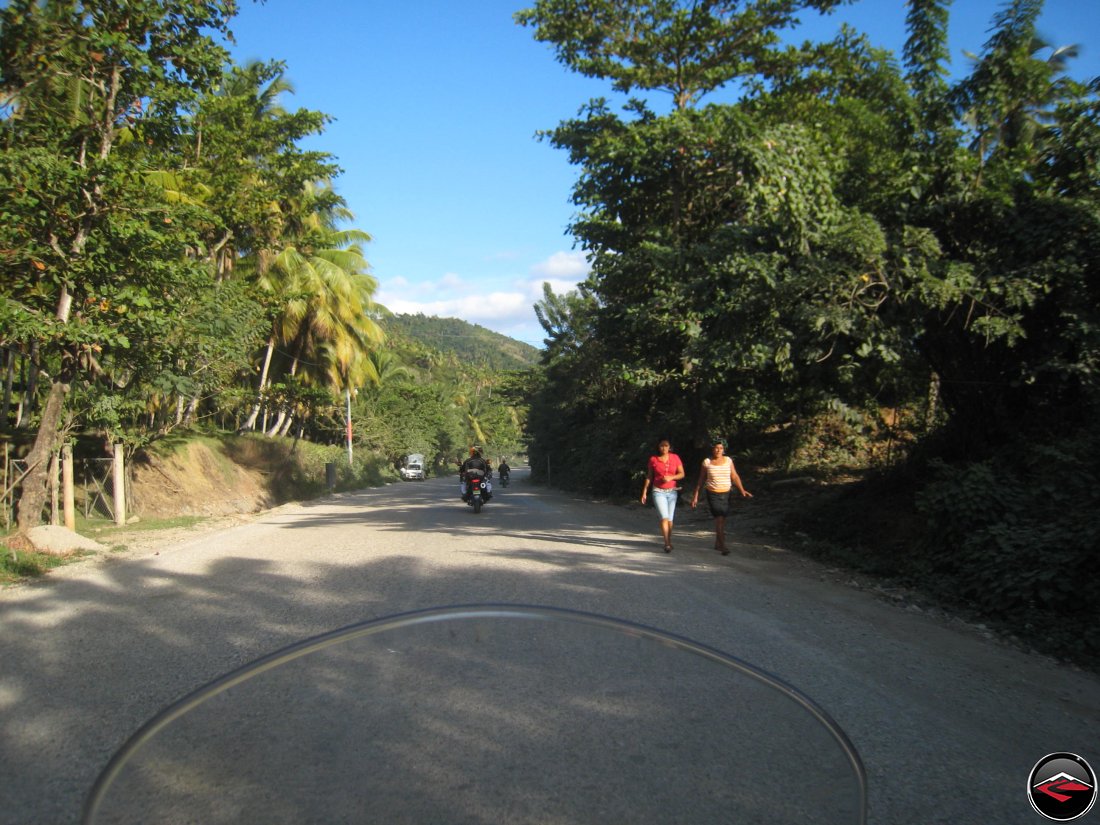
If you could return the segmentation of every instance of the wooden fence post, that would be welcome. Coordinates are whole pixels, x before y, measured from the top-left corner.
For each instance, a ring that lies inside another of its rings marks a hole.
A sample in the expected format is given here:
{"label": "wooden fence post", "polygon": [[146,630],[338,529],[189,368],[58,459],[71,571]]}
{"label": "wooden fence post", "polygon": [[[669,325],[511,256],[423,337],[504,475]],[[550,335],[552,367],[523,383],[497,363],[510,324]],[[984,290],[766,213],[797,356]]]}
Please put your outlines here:
{"label": "wooden fence post", "polygon": [[115,524],[121,526],[126,524],[125,476],[124,451],[123,443],[116,443],[113,448],[113,491]]}
{"label": "wooden fence post", "polygon": [[62,491],[64,522],[64,527],[75,531],[76,524],[75,515],[74,471],[72,449],[71,445],[65,445],[62,449]]}
{"label": "wooden fence post", "polygon": [[3,492],[3,496],[0,499],[0,506],[3,510],[4,526],[5,531],[10,530],[11,522],[11,511],[9,505],[8,478],[9,474],[9,445],[5,440],[4,445],[3,474],[3,480],[0,488]]}

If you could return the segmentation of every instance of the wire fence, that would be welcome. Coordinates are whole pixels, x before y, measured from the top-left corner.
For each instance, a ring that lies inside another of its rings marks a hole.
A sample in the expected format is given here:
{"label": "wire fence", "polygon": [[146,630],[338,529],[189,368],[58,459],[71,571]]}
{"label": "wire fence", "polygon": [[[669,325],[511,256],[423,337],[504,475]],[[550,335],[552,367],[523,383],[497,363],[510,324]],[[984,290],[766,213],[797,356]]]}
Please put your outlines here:
{"label": "wire fence", "polygon": [[[116,515],[116,505],[113,490],[113,458],[74,458],[74,485],[79,507],[86,520],[99,518],[114,520]],[[16,520],[16,505],[19,500],[24,480],[30,469],[27,460],[11,455],[10,445],[5,444],[0,472],[0,489],[3,493],[0,503],[0,515],[5,533],[11,532]],[[50,496],[47,501],[42,514],[44,522],[55,524],[59,523],[57,496]],[[55,472],[53,489],[60,490],[60,462],[51,462],[51,467]],[[128,466],[125,486],[126,504],[130,504],[131,485]],[[128,505],[123,511],[131,510]]]}

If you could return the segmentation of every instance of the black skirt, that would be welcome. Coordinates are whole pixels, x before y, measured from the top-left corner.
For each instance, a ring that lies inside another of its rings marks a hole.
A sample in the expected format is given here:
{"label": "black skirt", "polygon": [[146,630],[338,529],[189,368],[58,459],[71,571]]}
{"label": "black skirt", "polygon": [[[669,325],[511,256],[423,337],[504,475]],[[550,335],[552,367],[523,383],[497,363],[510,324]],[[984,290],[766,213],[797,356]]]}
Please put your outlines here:
{"label": "black skirt", "polygon": [[706,492],[707,502],[712,516],[717,517],[724,517],[729,514],[732,489],[721,493],[707,490]]}

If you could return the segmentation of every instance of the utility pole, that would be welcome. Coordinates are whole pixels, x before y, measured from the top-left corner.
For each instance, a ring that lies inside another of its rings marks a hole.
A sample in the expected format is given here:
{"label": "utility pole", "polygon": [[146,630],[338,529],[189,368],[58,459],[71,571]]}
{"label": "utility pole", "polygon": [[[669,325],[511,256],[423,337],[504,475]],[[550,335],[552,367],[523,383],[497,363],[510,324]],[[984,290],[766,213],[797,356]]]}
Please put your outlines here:
{"label": "utility pole", "polygon": [[350,386],[346,388],[346,433],[349,468],[353,463],[352,429],[351,406],[351,391]]}

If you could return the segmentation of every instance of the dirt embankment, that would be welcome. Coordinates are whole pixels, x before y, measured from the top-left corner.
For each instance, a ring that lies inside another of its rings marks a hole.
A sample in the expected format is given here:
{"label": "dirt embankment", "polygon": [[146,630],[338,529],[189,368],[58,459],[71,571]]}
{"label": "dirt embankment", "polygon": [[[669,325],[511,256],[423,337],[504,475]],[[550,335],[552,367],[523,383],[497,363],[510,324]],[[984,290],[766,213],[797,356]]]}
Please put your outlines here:
{"label": "dirt embankment", "polygon": [[133,460],[131,476],[131,512],[143,519],[183,516],[201,516],[206,517],[255,512],[278,503],[272,485],[273,478],[277,472],[279,457],[269,450],[235,448],[231,459],[223,444],[204,440],[187,442],[169,455],[144,454]]}

